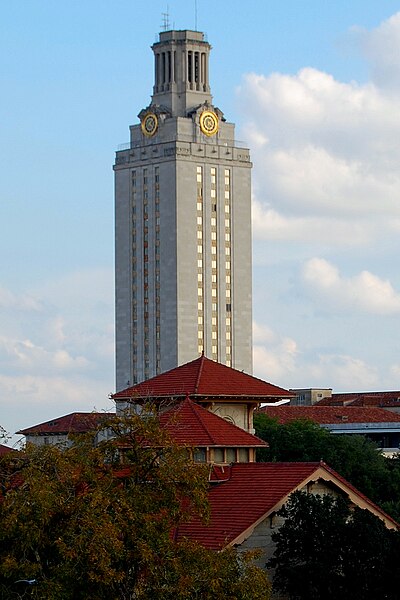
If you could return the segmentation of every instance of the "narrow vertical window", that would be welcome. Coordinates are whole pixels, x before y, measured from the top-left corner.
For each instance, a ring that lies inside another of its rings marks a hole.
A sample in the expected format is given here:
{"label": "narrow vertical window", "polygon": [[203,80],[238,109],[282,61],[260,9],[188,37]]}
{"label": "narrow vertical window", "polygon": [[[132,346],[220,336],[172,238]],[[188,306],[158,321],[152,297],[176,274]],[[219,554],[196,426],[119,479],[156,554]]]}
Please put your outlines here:
{"label": "narrow vertical window", "polygon": [[198,352],[201,353],[204,351],[204,264],[203,241],[203,227],[204,223],[203,210],[203,167],[198,165],[196,169],[197,191],[197,286],[198,326]]}

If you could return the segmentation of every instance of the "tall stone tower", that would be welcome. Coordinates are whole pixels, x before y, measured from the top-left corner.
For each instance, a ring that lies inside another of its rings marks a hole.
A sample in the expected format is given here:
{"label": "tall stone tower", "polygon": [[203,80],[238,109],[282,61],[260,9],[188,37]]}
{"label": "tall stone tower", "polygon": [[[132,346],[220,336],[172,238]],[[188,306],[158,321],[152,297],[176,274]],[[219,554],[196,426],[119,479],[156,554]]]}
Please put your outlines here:
{"label": "tall stone tower", "polygon": [[151,104],[139,112],[140,123],[130,126],[130,143],[116,153],[115,175],[116,307],[116,386],[119,390],[194,359],[200,354],[248,373],[252,372],[251,203],[251,164],[248,150],[235,141],[233,124],[226,122],[223,113],[213,105],[209,82],[209,56],[211,48],[200,31],[163,31],[153,46],[155,65],[155,79]]}

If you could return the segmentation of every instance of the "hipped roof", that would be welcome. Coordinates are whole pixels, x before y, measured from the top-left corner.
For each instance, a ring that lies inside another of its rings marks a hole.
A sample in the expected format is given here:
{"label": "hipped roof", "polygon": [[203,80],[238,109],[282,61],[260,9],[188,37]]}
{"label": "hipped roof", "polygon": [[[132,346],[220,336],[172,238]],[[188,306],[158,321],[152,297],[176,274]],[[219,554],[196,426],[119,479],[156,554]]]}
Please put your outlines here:
{"label": "hipped roof", "polygon": [[130,399],[141,400],[163,398],[176,398],[189,396],[193,399],[208,398],[226,398],[237,399],[252,398],[256,401],[269,401],[278,400],[283,398],[288,399],[295,395],[287,390],[279,387],[250,375],[209,359],[203,355],[198,358],[145,381],[118,392],[112,396],[114,400]]}
{"label": "hipped roof", "polygon": [[168,431],[175,442],[181,445],[187,445],[193,447],[263,447],[267,446],[266,442],[207,410],[187,398],[176,407],[170,409],[164,412],[160,416],[160,425]]}

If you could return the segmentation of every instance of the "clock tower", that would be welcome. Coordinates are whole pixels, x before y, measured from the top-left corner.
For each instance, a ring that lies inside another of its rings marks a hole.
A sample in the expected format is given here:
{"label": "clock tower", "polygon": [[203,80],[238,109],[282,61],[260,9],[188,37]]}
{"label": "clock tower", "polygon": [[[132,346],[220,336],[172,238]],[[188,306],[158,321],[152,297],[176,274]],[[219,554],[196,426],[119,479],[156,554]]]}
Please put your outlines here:
{"label": "clock tower", "polygon": [[189,361],[204,353],[207,357],[251,374],[252,370],[251,217],[251,163],[248,149],[234,138],[234,124],[226,122],[221,110],[214,105],[209,86],[209,56],[211,48],[200,31],[163,31],[154,45],[154,87],[150,104],[138,113],[139,123],[130,127],[130,142],[117,151],[115,165],[116,321],[116,386],[118,391]]}

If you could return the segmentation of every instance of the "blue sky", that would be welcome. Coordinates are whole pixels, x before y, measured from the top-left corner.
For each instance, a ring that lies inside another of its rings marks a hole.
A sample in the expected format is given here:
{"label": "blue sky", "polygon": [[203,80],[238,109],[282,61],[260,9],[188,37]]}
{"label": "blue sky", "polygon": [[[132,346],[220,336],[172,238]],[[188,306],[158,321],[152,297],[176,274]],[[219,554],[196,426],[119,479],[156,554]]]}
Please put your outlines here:
{"label": "blue sky", "polygon": [[[197,0],[197,24],[213,46],[210,75],[214,102],[237,127],[237,137],[250,145],[253,161],[255,374],[283,387],[324,386],[339,391],[400,388],[399,318],[400,310],[399,238],[400,158],[400,16],[397,2],[366,0],[250,2]],[[9,432],[76,410],[113,408],[107,394],[114,391],[113,224],[113,164],[115,148],[128,140],[129,125],[136,122],[139,110],[149,104],[153,80],[152,44],[156,39],[168,4],[154,0],[150,5],[132,0],[95,0],[74,1],[27,0],[2,4],[0,24],[0,224],[0,422]],[[169,0],[169,20],[174,28],[195,28],[195,2]]]}

